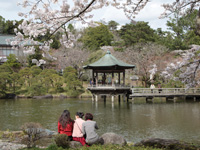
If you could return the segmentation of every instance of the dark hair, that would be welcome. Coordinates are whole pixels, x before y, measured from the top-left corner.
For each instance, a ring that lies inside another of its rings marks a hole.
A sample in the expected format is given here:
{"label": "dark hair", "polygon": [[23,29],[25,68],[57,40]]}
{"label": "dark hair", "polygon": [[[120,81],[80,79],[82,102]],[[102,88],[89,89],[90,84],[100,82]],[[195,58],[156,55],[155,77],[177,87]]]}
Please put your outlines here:
{"label": "dark hair", "polygon": [[93,120],[93,115],[90,113],[86,113],[85,118],[85,120]]}
{"label": "dark hair", "polygon": [[83,112],[76,112],[76,116],[79,116],[81,119],[84,115],[84,113]]}
{"label": "dark hair", "polygon": [[65,128],[68,123],[69,125],[72,121],[73,123],[73,121],[70,116],[70,112],[68,110],[64,110],[59,119],[59,121],[62,127]]}

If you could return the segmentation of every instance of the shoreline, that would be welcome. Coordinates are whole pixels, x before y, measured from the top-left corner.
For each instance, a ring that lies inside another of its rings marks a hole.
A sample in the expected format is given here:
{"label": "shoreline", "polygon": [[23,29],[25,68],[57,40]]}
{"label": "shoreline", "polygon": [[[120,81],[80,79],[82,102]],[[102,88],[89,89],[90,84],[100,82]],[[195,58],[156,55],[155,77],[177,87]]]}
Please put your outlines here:
{"label": "shoreline", "polygon": [[50,94],[38,96],[29,96],[21,95],[9,94],[5,97],[0,97],[0,99],[48,99],[59,98],[63,99],[68,98],[92,98],[92,95],[89,94],[87,95],[73,96],[75,97],[71,96],[70,96],[62,94],[58,95]]}
{"label": "shoreline", "polygon": [[[140,147],[144,147],[159,148],[163,149],[164,148],[168,148],[173,150],[173,148],[187,150],[199,150],[200,146],[200,143],[185,142],[185,141],[173,139],[152,138],[148,138],[135,143],[126,141],[126,139],[122,136],[121,135],[110,132],[111,133],[105,133],[99,137],[104,139],[104,146],[109,145],[116,145],[121,146]],[[23,131],[0,131],[0,150],[16,150],[27,147],[23,141],[24,138],[26,138],[26,134],[23,133]],[[53,140],[58,133],[54,131],[51,131],[45,128],[41,134],[42,135],[40,140],[36,147],[42,148],[46,148],[53,144]]]}

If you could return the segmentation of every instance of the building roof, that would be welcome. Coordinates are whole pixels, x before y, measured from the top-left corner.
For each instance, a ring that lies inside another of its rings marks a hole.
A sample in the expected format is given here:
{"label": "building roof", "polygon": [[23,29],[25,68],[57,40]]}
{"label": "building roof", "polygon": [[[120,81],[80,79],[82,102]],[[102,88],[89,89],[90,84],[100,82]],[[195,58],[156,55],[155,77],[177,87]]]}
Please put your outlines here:
{"label": "building roof", "polygon": [[110,51],[107,51],[106,55],[102,57],[102,58],[97,61],[93,63],[83,67],[85,69],[102,69],[111,68],[115,70],[124,69],[128,69],[135,68],[135,65],[128,64],[120,60],[119,60],[112,55],[111,55]]}
{"label": "building roof", "polygon": [[7,43],[6,39],[11,39],[16,35],[0,35],[0,45],[11,45]]}
{"label": "building roof", "polygon": [[[12,41],[14,39],[15,35],[0,35],[0,45],[12,46],[10,45],[12,44],[10,44],[5,40],[10,39]],[[26,43],[23,41],[22,40],[21,44],[25,44],[26,46],[39,45],[43,45],[43,43],[39,42],[37,43],[39,44],[33,44],[32,45],[31,40],[27,40],[29,41],[26,41]]]}

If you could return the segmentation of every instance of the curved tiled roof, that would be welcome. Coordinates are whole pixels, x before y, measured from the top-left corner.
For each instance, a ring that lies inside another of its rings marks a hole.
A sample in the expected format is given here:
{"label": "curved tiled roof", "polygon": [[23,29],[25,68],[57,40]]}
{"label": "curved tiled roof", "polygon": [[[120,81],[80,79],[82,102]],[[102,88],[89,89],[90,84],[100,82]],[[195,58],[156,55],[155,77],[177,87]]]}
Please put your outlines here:
{"label": "curved tiled roof", "polygon": [[120,60],[119,60],[112,55],[111,55],[110,51],[107,51],[106,55],[102,57],[102,58],[97,61],[93,63],[83,67],[85,69],[103,68],[111,67],[120,68],[127,69],[131,68],[135,68],[135,65],[131,65],[124,62]]}

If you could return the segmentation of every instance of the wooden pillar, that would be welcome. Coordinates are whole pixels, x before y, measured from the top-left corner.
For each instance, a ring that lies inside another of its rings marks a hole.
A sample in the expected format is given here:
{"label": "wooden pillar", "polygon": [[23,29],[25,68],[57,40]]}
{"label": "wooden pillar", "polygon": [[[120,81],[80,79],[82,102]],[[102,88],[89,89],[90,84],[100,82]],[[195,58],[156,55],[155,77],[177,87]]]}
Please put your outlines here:
{"label": "wooden pillar", "polygon": [[120,71],[118,74],[118,83],[120,86]]}
{"label": "wooden pillar", "polygon": [[106,84],[106,80],[105,71],[104,74],[103,81],[101,81],[105,84],[104,85]]}
{"label": "wooden pillar", "polygon": [[92,101],[94,101],[95,97],[94,93],[93,95],[92,93]]}
{"label": "wooden pillar", "polygon": [[118,102],[120,103],[121,102],[121,98],[119,94],[118,96]]}
{"label": "wooden pillar", "polygon": [[98,86],[98,72],[96,72],[96,86]]}
{"label": "wooden pillar", "polygon": [[112,86],[114,86],[114,72],[112,72]]}
{"label": "wooden pillar", "polygon": [[92,68],[92,81],[94,78],[94,70]]}
{"label": "wooden pillar", "polygon": [[98,100],[98,95],[96,93],[95,98],[97,102]]}
{"label": "wooden pillar", "polygon": [[114,102],[114,95],[112,95],[112,102]]}
{"label": "wooden pillar", "polygon": [[92,85],[93,83],[92,87],[94,84],[94,70],[92,68]]}
{"label": "wooden pillar", "polygon": [[123,72],[123,85],[125,85],[125,69]]}
{"label": "wooden pillar", "polygon": [[104,97],[104,102],[106,102],[106,95],[102,96]]}

